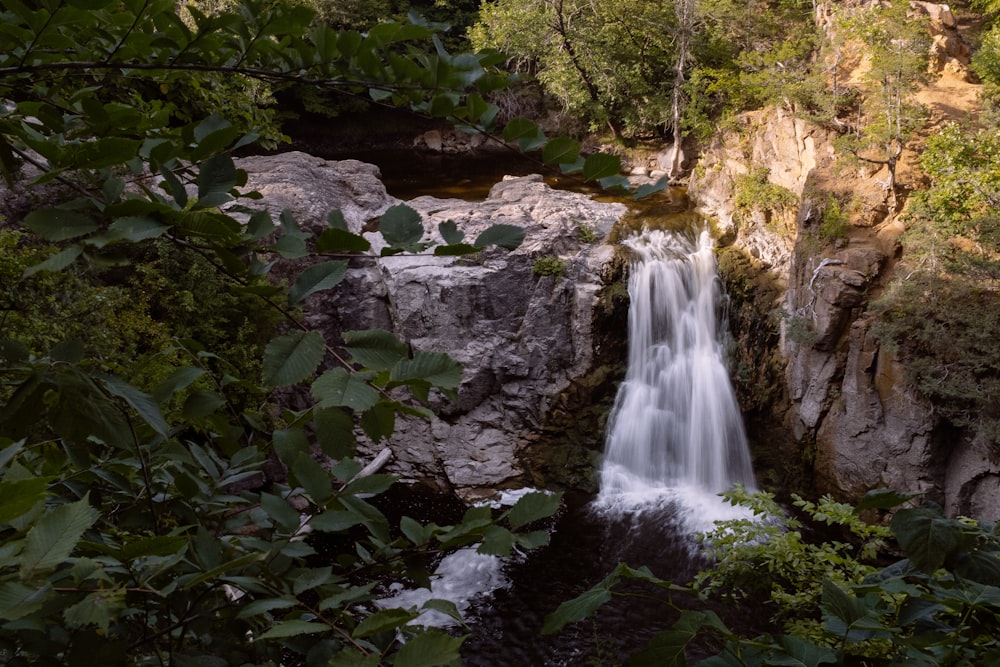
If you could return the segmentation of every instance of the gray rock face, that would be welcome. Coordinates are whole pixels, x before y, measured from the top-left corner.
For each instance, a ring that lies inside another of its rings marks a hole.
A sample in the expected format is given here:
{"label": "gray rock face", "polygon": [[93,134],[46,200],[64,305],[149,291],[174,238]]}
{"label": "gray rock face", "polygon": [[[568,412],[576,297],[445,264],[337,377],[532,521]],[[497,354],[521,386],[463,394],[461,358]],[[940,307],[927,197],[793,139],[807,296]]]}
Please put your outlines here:
{"label": "gray rock face", "polygon": [[[431,254],[403,255],[353,261],[346,280],[335,290],[314,295],[306,301],[306,320],[335,344],[344,330],[383,328],[394,332],[416,349],[446,352],[465,366],[456,404],[432,393],[434,420],[400,419],[389,445],[395,454],[387,469],[405,479],[430,481],[471,496],[492,489],[524,474],[518,457],[526,444],[540,428],[553,398],[573,380],[589,371],[594,356],[593,321],[596,304],[615,254],[611,245],[581,242],[581,228],[604,239],[625,211],[624,205],[599,203],[584,195],[551,189],[536,175],[498,182],[484,202],[421,197],[406,203],[422,214],[428,239],[436,239],[438,224],[451,219],[470,241],[490,225],[502,223],[520,226],[526,231],[526,240],[515,252],[493,247],[471,257],[436,257]],[[330,209],[340,208],[354,231],[399,201],[387,196],[376,167],[354,161],[329,162],[301,154],[289,154],[272,158],[251,158],[249,186],[262,191],[273,209],[292,208],[305,227],[322,223]],[[564,262],[564,275],[536,275],[532,269],[536,257],[551,256]],[[368,443],[362,447],[372,453],[384,445]],[[381,239],[375,234],[368,235],[374,243]]]}
{"label": "gray rock face", "polygon": [[[994,517],[1000,510],[1000,462],[994,461],[984,443],[962,441],[946,432],[937,419],[932,405],[905,380],[902,367],[890,351],[881,347],[870,329],[874,318],[867,311],[869,292],[883,281],[892,248],[876,230],[866,236],[855,232],[850,242],[831,247],[818,241],[816,229],[823,197],[820,185],[835,191],[866,192],[871,179],[838,175],[831,168],[834,151],[828,133],[778,113],[750,117],[753,132],[749,140],[734,136],[721,140],[705,152],[688,191],[699,208],[717,219],[731,241],[760,262],[786,290],[783,305],[780,352],[785,366],[785,403],[774,406],[774,418],[786,425],[790,441],[771,443],[782,452],[775,460],[803,460],[810,466],[816,490],[854,501],[873,488],[925,492],[951,512]],[[758,215],[734,221],[732,202],[738,175],[748,173],[752,165],[767,165],[770,181],[799,195],[798,210],[787,213],[787,220],[767,220]],[[866,228],[879,221],[863,217],[854,223]]]}

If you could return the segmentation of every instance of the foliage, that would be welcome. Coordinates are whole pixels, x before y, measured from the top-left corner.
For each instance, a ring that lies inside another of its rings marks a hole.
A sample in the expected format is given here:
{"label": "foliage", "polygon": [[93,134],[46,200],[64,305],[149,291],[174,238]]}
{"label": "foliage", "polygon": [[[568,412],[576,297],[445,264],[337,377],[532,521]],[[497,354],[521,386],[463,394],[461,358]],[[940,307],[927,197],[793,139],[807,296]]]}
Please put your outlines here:
{"label": "foliage", "polygon": [[1000,405],[997,400],[999,390],[994,369],[1000,365],[1000,358],[987,333],[1000,325],[996,317],[1000,294],[1000,226],[995,213],[1000,196],[1000,176],[996,168],[1000,137],[996,129],[965,130],[953,123],[928,139],[920,164],[932,181],[927,190],[915,196],[905,238],[908,252],[898,272],[907,278],[895,281],[872,306],[879,319],[874,330],[882,343],[894,349],[910,381],[933,403],[939,416],[997,448],[1000,444]]}
{"label": "foliage", "polygon": [[746,217],[756,212],[779,212],[798,203],[798,198],[791,191],[768,180],[769,171],[767,167],[760,166],[751,168],[749,173],[738,176],[734,185],[734,205],[735,213],[742,217]]}
{"label": "foliage", "polygon": [[533,262],[532,267],[532,271],[535,275],[542,276],[552,276],[558,278],[564,275],[566,267],[566,261],[558,257],[549,255],[537,257]]}
{"label": "foliage", "polygon": [[[427,584],[427,569],[443,550],[476,543],[481,553],[502,554],[543,544],[548,536],[531,525],[557,509],[559,497],[533,493],[497,517],[487,508],[471,508],[455,526],[422,525],[406,517],[396,529],[366,498],[393,483],[389,476],[365,473],[353,456],[360,433],[376,443],[391,434],[398,414],[426,417],[430,393],[455,397],[462,368],[443,353],[414,350],[385,330],[349,332],[335,342],[299,322],[295,310],[313,294],[336,287],[346,275],[349,255],[432,251],[441,256],[477,252],[488,245],[517,248],[524,230],[500,224],[469,240],[450,221],[437,228],[444,245],[429,243],[419,213],[402,205],[383,214],[379,231],[386,246],[379,253],[334,210],[325,228],[309,234],[288,211],[273,219],[231,156],[258,138],[217,113],[185,122],[170,103],[120,95],[120,84],[174,81],[193,72],[246,77],[271,84],[304,83],[351,92],[476,127],[488,126],[497,111],[482,98],[503,81],[491,68],[495,54],[427,53],[418,45],[433,40],[439,28],[421,24],[380,24],[363,34],[313,25],[311,11],[273,3],[245,3],[209,14],[191,8],[191,26],[166,1],[47,0],[36,7],[8,1],[0,20],[0,125],[0,171],[11,181],[28,165],[38,188],[58,181],[71,197],[41,206],[18,222],[25,231],[5,233],[4,303],[16,306],[25,285],[59,303],[6,312],[0,350],[0,551],[0,655],[4,662],[67,664],[350,664],[436,665],[456,662],[462,638],[412,625],[422,610],[379,610],[374,603],[391,581]],[[592,180],[611,181],[621,165],[608,155],[581,156],[577,142],[548,139],[532,124],[521,120],[504,128],[506,138]],[[99,304],[97,329],[121,326],[105,348],[76,338],[85,318],[37,332],[41,321],[86,307],[88,298]],[[288,329],[276,338],[238,324],[226,337],[218,329],[236,322],[248,299],[287,322]],[[271,268],[281,259],[307,262],[285,287],[270,278]],[[320,559],[313,536],[322,535],[334,546]],[[433,600],[424,607],[457,616],[453,605]],[[301,396],[297,411],[281,405],[289,391]],[[232,337],[248,345],[229,364]]]}
{"label": "foliage", "polygon": [[861,161],[885,165],[889,171],[886,189],[890,202],[895,205],[896,165],[907,140],[914,130],[924,124],[925,115],[921,107],[911,97],[918,85],[926,78],[930,39],[923,21],[911,15],[908,3],[895,0],[883,5],[866,7],[842,17],[841,27],[849,37],[860,41],[869,55],[870,66],[865,75],[866,87],[858,119],[851,132],[843,137],[838,145]]}
{"label": "foliage", "polygon": [[[735,2],[724,0],[660,3],[639,2],[593,3],[576,0],[497,0],[483,4],[479,21],[469,33],[474,45],[494,47],[509,55],[513,69],[536,77],[567,113],[590,120],[592,130],[608,124],[623,137],[683,132],[705,137],[722,111],[739,111],[773,102],[816,106],[806,100],[819,93],[821,78],[809,63],[817,35],[809,4],[794,0]],[[675,118],[676,102],[680,107],[680,119]]]}
{"label": "foliage", "polygon": [[846,240],[849,235],[849,222],[846,213],[842,210],[839,202],[831,195],[822,211],[822,216],[819,227],[819,235],[821,240],[827,243],[833,243],[839,240]]}
{"label": "foliage", "polygon": [[[696,663],[705,667],[776,665],[873,664],[942,665],[991,664],[1000,658],[1000,641],[991,630],[1000,618],[1000,539],[994,523],[946,518],[934,504],[895,510],[889,529],[906,558],[881,569],[857,562],[838,541],[814,545],[800,539],[782,539],[782,531],[765,522],[757,529],[742,521],[724,522],[709,537],[726,540],[726,559],[738,558],[743,549],[755,557],[767,581],[776,582],[773,571],[796,574],[778,585],[812,622],[786,624],[783,634],[744,637],[728,628],[716,613],[708,610],[685,610],[671,627],[656,634],[644,649],[632,656],[631,665],[687,665],[686,650],[692,642],[714,641],[719,654]],[[854,515],[861,510],[888,510],[913,497],[883,490],[872,492],[854,509],[828,500],[798,505],[816,521],[848,527],[869,542],[861,557],[870,558],[887,532],[883,526],[868,526]],[[615,586],[625,579],[637,579],[670,592],[687,589],[659,579],[646,570],[621,565],[602,582],[561,606],[546,619],[544,630],[551,633],[589,616],[616,594]],[[774,511],[773,499],[766,494],[748,495],[738,490],[729,497],[756,511]],[[741,564],[719,561],[724,572],[737,573],[736,584],[745,586],[747,569]],[[736,533],[764,541],[743,544],[726,533],[727,523]],[[795,524],[785,524],[790,534],[799,531]],[[831,559],[829,563],[812,561],[809,556]],[[803,562],[788,569],[797,557]]]}
{"label": "foliage", "polygon": [[610,123],[616,133],[642,135],[667,124],[670,113],[670,70],[676,54],[671,38],[676,20],[670,3],[651,3],[634,0],[624,3],[594,3],[572,0],[519,2],[510,0],[483,3],[478,24],[469,32],[473,46],[497,48],[510,55],[519,71],[535,74],[548,92],[571,114],[590,120],[593,130]]}

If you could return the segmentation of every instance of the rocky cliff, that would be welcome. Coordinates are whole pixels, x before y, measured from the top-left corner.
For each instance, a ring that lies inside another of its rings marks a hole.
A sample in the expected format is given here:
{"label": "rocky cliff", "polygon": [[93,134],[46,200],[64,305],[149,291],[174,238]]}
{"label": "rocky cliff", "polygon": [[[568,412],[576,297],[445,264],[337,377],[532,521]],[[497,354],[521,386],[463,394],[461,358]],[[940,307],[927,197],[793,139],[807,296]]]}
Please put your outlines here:
{"label": "rocky cliff", "polygon": [[[434,420],[402,419],[388,444],[394,454],[387,469],[407,480],[425,480],[472,497],[541,473],[525,449],[550,430],[549,418],[573,396],[593,401],[592,387],[608,374],[596,357],[603,353],[593,325],[602,310],[602,290],[614,280],[615,248],[603,241],[626,209],[622,204],[599,203],[585,195],[551,189],[539,175],[503,180],[482,203],[422,196],[406,203],[421,213],[429,238],[436,234],[438,223],[451,219],[471,239],[491,224],[504,223],[524,227],[527,240],[516,250],[490,249],[472,257],[457,258],[418,254],[354,260],[345,281],[335,290],[310,297],[305,307],[307,321],[335,344],[344,326],[353,329],[382,328],[392,331],[418,349],[447,352],[465,366],[457,403],[434,398]],[[387,194],[375,166],[355,161],[325,161],[299,152],[276,156],[246,158],[238,165],[249,173],[249,187],[259,190],[274,210],[290,209],[305,226],[323,225],[328,211],[340,208],[352,231],[368,230],[381,213],[400,202]],[[367,443],[366,451],[373,455],[383,444]],[[368,234],[374,245],[382,240],[377,234]],[[615,358],[625,350],[606,349]]]}
{"label": "rocky cliff", "polygon": [[[926,492],[954,514],[995,515],[1000,511],[1000,471],[982,444],[964,440],[936,418],[934,407],[909,384],[898,358],[873,335],[869,302],[893,276],[893,262],[905,249],[898,241],[904,226],[903,206],[892,209],[875,169],[860,167],[846,169],[834,147],[835,132],[774,109],[745,115],[741,129],[724,133],[703,153],[690,181],[689,192],[698,209],[717,222],[721,239],[744,257],[741,271],[762,274],[780,288],[754,309],[774,322],[773,350],[783,373],[784,391],[773,394],[751,434],[765,478],[777,483],[792,478],[792,484],[854,501],[872,488]],[[953,106],[961,99],[974,99],[967,70],[963,70],[961,40],[956,37],[950,14],[934,4],[929,11],[939,55],[933,62],[938,73],[917,97],[932,112],[924,136],[948,119],[944,114],[968,112]],[[738,208],[739,190],[752,174],[763,174],[776,191],[791,193],[794,204]],[[920,186],[915,160],[922,144],[919,135],[903,152],[900,171],[906,190]],[[843,232],[832,238],[823,227],[831,201],[852,201]],[[743,357],[767,358],[758,350],[743,353]],[[746,281],[746,276],[729,276],[729,280]]]}

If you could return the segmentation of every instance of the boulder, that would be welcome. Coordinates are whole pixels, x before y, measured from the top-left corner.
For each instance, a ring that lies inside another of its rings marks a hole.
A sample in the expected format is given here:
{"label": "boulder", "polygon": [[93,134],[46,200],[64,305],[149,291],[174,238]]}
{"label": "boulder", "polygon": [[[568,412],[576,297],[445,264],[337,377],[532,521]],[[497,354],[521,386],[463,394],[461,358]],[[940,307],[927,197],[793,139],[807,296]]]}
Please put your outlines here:
{"label": "boulder", "polygon": [[[541,432],[554,399],[576,378],[589,372],[594,356],[593,314],[616,254],[612,245],[582,239],[605,238],[626,209],[623,204],[599,203],[585,195],[552,189],[538,175],[507,179],[495,185],[485,201],[477,202],[423,196],[406,203],[422,214],[428,240],[438,240],[438,224],[451,220],[470,242],[488,227],[499,222],[524,228],[526,241],[514,252],[493,246],[471,257],[439,257],[427,252],[353,261],[345,279],[336,289],[311,296],[305,303],[305,320],[335,345],[344,330],[379,328],[390,329],[416,349],[446,352],[465,366],[457,402],[432,394],[430,404],[437,415],[430,421],[400,417],[389,443],[394,455],[386,469],[408,480],[422,480],[470,496],[483,495],[524,475],[523,450]],[[292,208],[306,226],[322,223],[330,209],[341,208],[353,230],[398,202],[387,195],[374,166],[354,161],[330,162],[302,154],[252,159],[248,186],[265,192],[270,206]],[[537,275],[532,266],[539,257],[555,258],[563,267],[561,274]],[[374,455],[384,444],[362,443],[362,454]]]}

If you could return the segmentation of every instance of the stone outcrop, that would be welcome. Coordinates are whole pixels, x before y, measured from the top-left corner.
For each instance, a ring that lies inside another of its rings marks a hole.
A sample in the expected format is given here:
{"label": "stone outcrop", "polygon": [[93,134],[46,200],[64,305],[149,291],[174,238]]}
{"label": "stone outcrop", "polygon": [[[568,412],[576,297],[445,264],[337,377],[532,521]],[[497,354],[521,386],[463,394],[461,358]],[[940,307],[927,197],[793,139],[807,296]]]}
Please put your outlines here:
{"label": "stone outcrop", "polygon": [[[952,513],[997,514],[1000,510],[998,470],[984,443],[966,442],[948,434],[935,415],[933,406],[906,381],[901,365],[872,333],[873,316],[866,311],[870,294],[888,280],[897,248],[888,209],[877,207],[879,193],[864,174],[836,175],[831,168],[835,156],[830,133],[778,112],[751,115],[742,136],[725,135],[705,152],[691,180],[689,192],[697,206],[716,220],[724,237],[754,259],[758,270],[772,273],[774,283],[785,285],[784,297],[774,313],[781,323],[779,352],[784,366],[785,393],[773,407],[772,418],[783,424],[789,439],[756,444],[771,451],[769,465],[807,468],[816,490],[853,501],[875,487],[926,493]],[[733,215],[734,188],[739,176],[762,164],[768,167],[768,179],[798,195],[799,206],[783,218],[769,220],[759,212],[738,218]],[[855,214],[850,240],[824,244],[817,233],[824,196],[844,190],[859,192],[866,203]]]}
{"label": "stone outcrop", "polygon": [[[605,238],[626,209],[622,204],[597,203],[584,195],[551,189],[537,175],[503,180],[482,203],[422,196],[406,203],[423,215],[428,240],[436,237],[438,224],[450,219],[471,240],[492,224],[502,223],[523,226],[527,238],[515,252],[491,247],[472,257],[438,257],[431,254],[399,255],[377,259],[353,260],[346,280],[335,290],[310,296],[305,307],[307,321],[335,343],[343,329],[390,329],[417,349],[447,352],[465,368],[456,403],[432,395],[434,420],[401,419],[389,444],[395,454],[387,469],[406,479],[432,481],[470,496],[525,475],[521,449],[540,432],[557,396],[592,367],[595,349],[593,322],[600,295],[615,259],[612,245],[584,242],[583,238]],[[322,224],[329,210],[339,208],[353,231],[363,231],[372,220],[399,201],[387,195],[375,166],[353,161],[329,162],[299,153],[267,158],[250,158],[239,163],[249,174],[248,186],[262,191],[275,211],[289,207],[306,227]],[[538,257],[556,258],[562,275],[537,275],[532,266]],[[368,236],[376,245],[382,237],[370,232]],[[368,444],[371,454],[383,445]]]}

